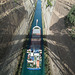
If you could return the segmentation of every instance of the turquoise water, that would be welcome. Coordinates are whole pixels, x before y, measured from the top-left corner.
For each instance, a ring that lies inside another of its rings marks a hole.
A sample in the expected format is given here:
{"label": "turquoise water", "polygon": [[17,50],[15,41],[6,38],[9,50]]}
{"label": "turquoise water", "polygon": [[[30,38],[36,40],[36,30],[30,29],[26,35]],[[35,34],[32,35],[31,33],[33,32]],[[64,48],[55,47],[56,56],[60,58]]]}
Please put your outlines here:
{"label": "turquoise water", "polygon": [[[25,57],[24,61],[21,75],[44,75],[44,53],[43,44],[43,40],[42,35],[41,35],[42,43],[41,41],[42,53],[42,65],[41,70],[28,70],[27,67],[27,55],[26,53]],[[38,0],[37,3],[36,10],[35,11],[34,20],[33,20],[30,32],[29,40],[31,41],[32,28],[36,25],[36,19],[38,19],[38,26],[40,26],[41,28],[41,34],[44,34],[43,33],[42,28],[42,22],[41,9],[41,0]],[[28,48],[30,47],[30,41],[29,43],[29,47]]]}

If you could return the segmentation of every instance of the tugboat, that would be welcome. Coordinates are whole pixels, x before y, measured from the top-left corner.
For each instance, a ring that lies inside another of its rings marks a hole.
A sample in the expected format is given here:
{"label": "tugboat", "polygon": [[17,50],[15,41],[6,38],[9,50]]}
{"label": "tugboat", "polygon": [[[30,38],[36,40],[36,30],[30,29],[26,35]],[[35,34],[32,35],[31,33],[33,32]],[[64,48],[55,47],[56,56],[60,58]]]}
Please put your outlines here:
{"label": "tugboat", "polygon": [[30,49],[27,50],[27,69],[32,70],[40,70],[42,65],[41,66],[42,62],[42,56],[41,43],[41,29],[38,25],[37,27],[38,20],[36,20],[36,26],[33,27],[32,32],[31,42]]}

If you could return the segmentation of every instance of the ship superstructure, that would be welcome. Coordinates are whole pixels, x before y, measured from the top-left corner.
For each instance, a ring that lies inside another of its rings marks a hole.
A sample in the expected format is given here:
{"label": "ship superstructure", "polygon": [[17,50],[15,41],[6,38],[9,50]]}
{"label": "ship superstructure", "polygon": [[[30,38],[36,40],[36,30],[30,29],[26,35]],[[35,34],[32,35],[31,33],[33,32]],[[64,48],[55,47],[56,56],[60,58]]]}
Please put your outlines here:
{"label": "ship superstructure", "polygon": [[31,42],[30,49],[27,50],[27,69],[32,70],[37,70],[41,69],[42,60],[42,56],[41,43],[41,28],[39,26],[35,26],[34,28],[33,26],[32,33]]}

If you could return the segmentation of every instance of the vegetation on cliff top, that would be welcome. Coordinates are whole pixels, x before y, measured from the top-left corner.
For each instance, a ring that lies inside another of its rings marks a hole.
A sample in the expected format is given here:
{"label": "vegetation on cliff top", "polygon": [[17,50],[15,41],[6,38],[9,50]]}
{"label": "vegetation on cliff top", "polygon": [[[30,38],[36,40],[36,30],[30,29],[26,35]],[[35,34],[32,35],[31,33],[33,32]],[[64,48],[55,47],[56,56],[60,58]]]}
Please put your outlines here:
{"label": "vegetation on cliff top", "polygon": [[74,5],[67,16],[66,16],[65,20],[66,26],[75,26],[75,5]]}
{"label": "vegetation on cliff top", "polygon": [[75,5],[74,5],[68,14],[65,18],[65,25],[68,29],[69,33],[73,40],[74,38],[75,40]]}
{"label": "vegetation on cliff top", "polygon": [[49,5],[51,8],[52,4],[51,1],[53,0],[47,0],[47,2],[46,9]]}

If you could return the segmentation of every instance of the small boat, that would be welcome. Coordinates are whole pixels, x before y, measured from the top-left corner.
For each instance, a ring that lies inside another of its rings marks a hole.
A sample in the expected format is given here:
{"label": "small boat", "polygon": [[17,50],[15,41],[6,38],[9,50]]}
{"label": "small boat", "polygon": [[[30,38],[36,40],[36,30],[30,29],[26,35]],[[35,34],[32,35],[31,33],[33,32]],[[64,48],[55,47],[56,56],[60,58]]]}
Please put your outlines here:
{"label": "small boat", "polygon": [[41,28],[40,27],[36,25],[37,26],[33,27],[32,31],[31,44],[30,49],[27,50],[27,69],[32,70],[40,70],[41,68],[42,60],[42,56],[41,43]]}

